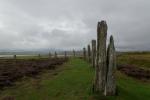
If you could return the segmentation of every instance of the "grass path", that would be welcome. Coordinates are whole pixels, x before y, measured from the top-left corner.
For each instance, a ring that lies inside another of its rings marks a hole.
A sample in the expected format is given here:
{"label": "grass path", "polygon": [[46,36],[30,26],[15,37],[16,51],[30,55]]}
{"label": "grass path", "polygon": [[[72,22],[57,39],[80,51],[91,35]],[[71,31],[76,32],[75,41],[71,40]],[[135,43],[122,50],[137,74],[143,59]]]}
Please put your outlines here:
{"label": "grass path", "polygon": [[25,78],[23,81],[16,83],[18,85],[11,87],[7,88],[2,92],[0,93],[0,97],[4,97],[11,96],[15,98],[17,100],[150,100],[150,84],[141,82],[138,81],[128,77],[118,72],[118,74],[117,72],[118,78],[117,83],[119,92],[119,96],[113,97],[108,97],[106,98],[102,96],[95,95],[91,92],[93,79],[94,75],[94,71],[88,63],[80,59],[70,59],[67,63],[62,66],[55,71],[48,71],[40,75],[36,79],[32,78]]}
{"label": "grass path", "polygon": [[[84,62],[79,59],[71,59],[71,60],[62,66],[64,67],[58,70],[60,71],[55,72],[54,71],[52,76],[52,72],[43,74],[37,79],[24,79],[26,80],[21,83],[20,82],[18,87],[18,85],[10,88],[10,87],[3,92],[1,93],[1,97],[12,96],[16,98],[16,100],[88,100],[90,96],[91,86],[92,88],[93,74],[94,74],[92,69],[90,69],[90,65],[88,63]],[[29,81],[26,81],[27,80]]]}

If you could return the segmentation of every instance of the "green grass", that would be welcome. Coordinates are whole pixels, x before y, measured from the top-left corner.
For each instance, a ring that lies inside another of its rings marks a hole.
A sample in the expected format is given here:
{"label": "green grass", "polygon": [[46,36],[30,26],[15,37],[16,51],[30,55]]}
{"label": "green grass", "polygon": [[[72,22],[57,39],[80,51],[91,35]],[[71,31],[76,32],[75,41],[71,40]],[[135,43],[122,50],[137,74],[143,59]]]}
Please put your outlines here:
{"label": "green grass", "polygon": [[117,83],[119,94],[118,96],[112,97],[105,97],[101,95],[95,94],[92,93],[92,84],[94,76],[94,71],[88,63],[80,59],[75,58],[71,58],[67,63],[62,66],[59,66],[58,70],[52,71],[47,71],[44,73],[39,75],[38,78],[25,78],[21,80],[23,81],[15,83],[18,84],[15,86],[6,88],[5,90],[0,93],[0,97],[11,96],[15,97],[16,100],[149,100],[150,98],[150,84],[148,83],[144,83],[134,79],[128,77],[118,72],[117,75],[118,76]]}
{"label": "green grass", "polygon": [[[14,87],[10,89],[11,88],[6,89],[5,91],[1,93],[1,96],[13,96],[17,99],[15,100],[72,100],[86,100],[89,98],[91,91],[92,84],[91,84],[93,80],[93,70],[91,69],[89,64],[80,60],[81,59],[73,59],[71,60],[63,66],[63,70],[62,70],[58,72],[57,71],[58,75],[54,75],[47,73],[43,74],[41,78],[36,83],[35,79],[31,79],[27,81],[29,82],[23,82],[23,85],[17,86]],[[38,87],[40,88],[37,88]]]}
{"label": "green grass", "polygon": [[108,96],[109,100],[149,100],[150,98],[150,83],[146,83],[145,81],[145,83],[140,81],[141,80],[136,80],[130,77],[128,77],[125,75],[119,72],[117,72],[117,82],[118,92],[118,96],[114,97],[109,97]]}

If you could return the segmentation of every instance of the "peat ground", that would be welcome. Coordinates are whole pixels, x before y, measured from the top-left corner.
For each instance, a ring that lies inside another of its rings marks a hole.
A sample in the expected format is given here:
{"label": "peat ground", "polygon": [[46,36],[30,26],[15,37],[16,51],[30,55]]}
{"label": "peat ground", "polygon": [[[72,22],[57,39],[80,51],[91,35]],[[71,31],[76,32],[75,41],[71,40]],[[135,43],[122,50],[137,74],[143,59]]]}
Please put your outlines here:
{"label": "peat ground", "polygon": [[55,69],[56,66],[61,65],[65,62],[67,61],[67,59],[61,58],[56,58],[58,59],[54,58],[50,59],[46,58],[42,58],[40,59],[0,59],[0,89],[1,89],[5,86],[9,86],[13,85],[13,82],[23,77],[28,76],[34,77],[36,75],[44,69],[53,69],[51,70]]}
{"label": "peat ground", "polygon": [[146,81],[150,81],[150,52],[125,52],[127,53],[122,53],[122,54],[117,56],[117,62],[118,66],[117,66],[120,71],[125,74],[129,76],[133,77],[137,79]]}
{"label": "peat ground", "polygon": [[123,73],[129,76],[133,77],[137,79],[144,80],[145,81],[150,80],[150,70],[142,69],[142,68],[131,65],[118,65],[118,70],[119,70]]}

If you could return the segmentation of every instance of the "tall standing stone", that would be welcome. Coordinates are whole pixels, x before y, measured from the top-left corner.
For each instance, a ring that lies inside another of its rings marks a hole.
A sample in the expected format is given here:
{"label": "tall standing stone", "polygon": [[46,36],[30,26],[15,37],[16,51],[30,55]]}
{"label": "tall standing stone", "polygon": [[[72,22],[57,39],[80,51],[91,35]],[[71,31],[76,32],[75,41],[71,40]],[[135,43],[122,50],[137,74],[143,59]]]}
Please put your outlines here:
{"label": "tall standing stone", "polygon": [[116,94],[116,81],[115,77],[116,67],[116,55],[114,43],[113,36],[111,36],[110,39],[110,43],[107,50],[107,80],[105,88],[105,95],[107,95],[112,96]]}
{"label": "tall standing stone", "polygon": [[66,60],[67,57],[67,52],[65,50],[64,54]]}
{"label": "tall standing stone", "polygon": [[75,50],[73,50],[73,55],[75,58],[76,55]]}
{"label": "tall standing stone", "polygon": [[18,58],[16,57],[18,56],[14,55],[14,59]]}
{"label": "tall standing stone", "polygon": [[83,48],[83,55],[85,61],[86,59],[86,48]]}
{"label": "tall standing stone", "polygon": [[54,58],[57,58],[57,52],[55,50],[55,54]]}
{"label": "tall standing stone", "polygon": [[52,55],[50,51],[49,53],[49,57],[51,60]]}
{"label": "tall standing stone", "polygon": [[92,65],[94,69],[96,66],[96,62],[95,64],[96,58],[96,40],[92,40]]}
{"label": "tall standing stone", "polygon": [[106,61],[106,46],[107,30],[107,26],[106,21],[100,21],[102,22],[98,22],[97,29],[97,61],[96,72],[95,81],[94,90],[97,92],[102,92],[104,93],[106,81],[106,68],[107,70]]}
{"label": "tall standing stone", "polygon": [[38,57],[41,58],[41,54],[38,54]]}
{"label": "tall standing stone", "polygon": [[88,62],[92,63],[91,62],[91,49],[89,44],[87,48],[88,48]]}

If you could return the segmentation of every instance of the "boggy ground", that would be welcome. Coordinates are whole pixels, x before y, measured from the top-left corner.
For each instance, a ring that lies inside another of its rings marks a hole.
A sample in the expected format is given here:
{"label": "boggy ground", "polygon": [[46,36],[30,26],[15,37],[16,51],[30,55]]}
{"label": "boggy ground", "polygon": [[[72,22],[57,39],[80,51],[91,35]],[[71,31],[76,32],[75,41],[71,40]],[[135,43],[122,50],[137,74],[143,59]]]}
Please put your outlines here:
{"label": "boggy ground", "polygon": [[142,80],[146,81],[149,80],[150,80],[150,70],[143,69],[132,65],[118,65],[118,69],[122,72],[129,76]]}
{"label": "boggy ground", "polygon": [[127,53],[122,53],[122,54],[117,56],[118,69],[122,72],[129,76],[134,77],[134,78],[146,81],[149,81],[150,79],[150,52],[125,52]]}
{"label": "boggy ground", "polygon": [[50,59],[43,58],[41,59],[0,59],[0,88],[1,90],[4,86],[8,86],[13,85],[13,82],[25,76],[34,76],[36,75],[44,69],[56,69],[54,68],[58,65],[60,65],[67,61],[67,59],[61,58],[56,58],[58,59],[54,58]]}

